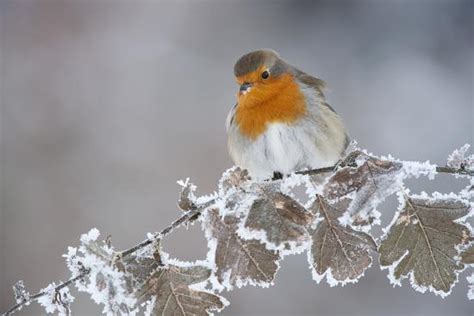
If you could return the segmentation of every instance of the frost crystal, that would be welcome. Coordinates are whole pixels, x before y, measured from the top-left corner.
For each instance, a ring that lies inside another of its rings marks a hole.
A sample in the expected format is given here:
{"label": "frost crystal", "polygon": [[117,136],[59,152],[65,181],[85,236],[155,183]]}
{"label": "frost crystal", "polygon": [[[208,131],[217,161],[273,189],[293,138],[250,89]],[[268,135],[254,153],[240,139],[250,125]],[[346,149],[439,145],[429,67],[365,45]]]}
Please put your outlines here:
{"label": "frost crystal", "polygon": [[340,169],[329,178],[324,186],[323,195],[330,200],[349,199],[350,201],[347,209],[349,213],[346,217],[346,221],[348,215],[355,218],[359,217],[359,220],[368,219],[375,208],[400,187],[404,177],[401,163],[377,158],[359,151],[351,153],[346,160],[347,166]]}
{"label": "frost crystal", "polygon": [[30,300],[30,293],[29,293],[24,285],[24,284],[23,280],[19,280],[13,287],[14,294],[16,303],[19,304],[23,302],[29,302]]}
{"label": "frost crystal", "polygon": [[295,200],[285,194],[270,191],[263,194],[257,199],[253,203],[243,222],[243,224],[239,225],[238,234],[244,239],[256,239],[264,243],[268,249],[280,251],[285,254],[292,254],[304,251],[310,238],[308,233],[306,227],[310,225],[313,219],[313,214],[307,210]]}
{"label": "frost crystal", "polygon": [[469,290],[467,295],[469,299],[470,300],[474,300],[474,273],[467,277],[467,279],[468,283],[469,281]]}
{"label": "frost crystal", "polygon": [[56,312],[61,316],[71,315],[70,306],[73,301],[74,301],[74,297],[70,293],[68,287],[64,287],[56,291],[56,285],[53,281],[47,288],[40,290],[46,294],[38,299],[38,303],[43,306],[48,314],[52,314]]}
{"label": "frost crystal", "polygon": [[469,144],[466,144],[460,148],[453,151],[448,157],[447,162],[447,166],[458,169],[474,170],[474,155],[466,156],[467,151],[469,150],[470,146]]}
{"label": "frost crystal", "polygon": [[180,265],[167,264],[166,266],[156,267],[150,270],[150,274],[141,280],[136,296],[145,301],[146,309],[145,314],[160,315],[203,315],[207,312],[214,311],[218,311],[224,308],[227,302],[220,296],[212,293],[201,288],[199,289],[192,288],[192,286],[206,281],[211,274],[211,270],[204,266],[197,264],[175,262]]}
{"label": "frost crystal", "polygon": [[432,164],[428,161],[424,162],[404,161],[403,164],[403,169],[405,173],[406,177],[413,177],[418,178],[421,176],[427,176],[430,180],[434,179],[437,173],[436,169],[436,165]]}
{"label": "frost crystal", "polygon": [[99,231],[94,228],[88,233],[81,236],[81,241],[82,245],[78,249],[69,247],[66,257],[67,264],[73,275],[76,276],[83,272],[88,271],[88,275],[86,279],[76,282],[77,288],[81,291],[89,293],[94,301],[99,304],[104,304],[104,314],[116,314],[120,313],[126,315],[135,313],[135,306],[136,300],[131,294],[127,284],[126,274],[115,265],[115,251],[106,244],[98,241]]}

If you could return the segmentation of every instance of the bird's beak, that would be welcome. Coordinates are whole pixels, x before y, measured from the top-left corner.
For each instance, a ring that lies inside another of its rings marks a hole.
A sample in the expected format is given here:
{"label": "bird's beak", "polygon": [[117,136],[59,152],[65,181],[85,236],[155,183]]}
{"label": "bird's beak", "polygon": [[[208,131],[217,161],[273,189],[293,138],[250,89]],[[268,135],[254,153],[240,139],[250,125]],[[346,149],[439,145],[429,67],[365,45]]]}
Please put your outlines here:
{"label": "bird's beak", "polygon": [[247,82],[245,82],[240,86],[239,91],[239,93],[240,95],[244,95],[250,91],[252,86],[252,84]]}

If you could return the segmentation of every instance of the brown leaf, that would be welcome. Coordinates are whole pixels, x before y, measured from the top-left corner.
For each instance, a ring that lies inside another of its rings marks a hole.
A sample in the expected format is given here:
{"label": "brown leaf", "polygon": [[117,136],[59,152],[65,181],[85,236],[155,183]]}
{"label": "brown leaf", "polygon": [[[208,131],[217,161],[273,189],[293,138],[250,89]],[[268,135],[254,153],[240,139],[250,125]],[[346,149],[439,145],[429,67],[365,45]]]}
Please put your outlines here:
{"label": "brown leaf", "polygon": [[196,206],[194,202],[195,199],[194,192],[196,188],[193,184],[186,180],[187,181],[179,182],[182,186],[182,188],[178,202],[178,205],[180,209],[184,211],[188,211],[196,208]]}
{"label": "brown leaf", "polygon": [[233,167],[225,172],[222,177],[219,183],[219,188],[224,192],[228,191],[230,189],[234,188],[238,188],[242,186],[242,184],[250,180],[250,177],[247,170],[246,169],[242,169],[239,167]]}
{"label": "brown leaf", "polygon": [[309,240],[309,236],[306,227],[311,224],[314,216],[296,201],[288,196],[278,192],[267,192],[254,201],[245,221],[244,227],[252,232],[264,232],[265,236],[264,241],[270,249],[287,250],[295,250],[291,248],[299,247]]}
{"label": "brown leaf", "polygon": [[159,262],[152,257],[138,256],[130,256],[123,266],[123,270],[128,271],[128,278],[130,285],[130,290],[134,292],[134,289],[140,289],[149,276],[155,271],[161,267],[165,267]]}
{"label": "brown leaf", "polygon": [[332,282],[331,277],[338,281],[343,283],[356,281],[370,265],[372,261],[369,251],[377,248],[376,243],[370,235],[356,230],[349,226],[343,226],[339,221],[339,217],[343,215],[346,210],[350,200],[346,199],[338,201],[336,204],[331,204],[321,196],[318,195],[311,209],[314,213],[320,216],[323,220],[310,233],[313,241],[310,252],[308,257],[314,273],[316,274],[315,278],[319,278],[329,271],[328,282]]}
{"label": "brown leaf", "polygon": [[181,316],[190,315],[208,315],[210,311],[220,310],[226,306],[222,297],[206,291],[200,291],[192,289],[188,286],[207,280],[211,274],[211,270],[203,266],[198,265],[183,267],[173,265],[169,265],[165,267],[156,267],[148,277],[144,281],[140,290],[136,295],[139,302],[144,302],[149,301],[155,298],[152,312],[153,315]]}
{"label": "brown leaf", "polygon": [[368,155],[357,150],[349,155],[351,161],[346,161],[347,166],[340,169],[333,175],[328,180],[323,189],[325,197],[331,200],[344,197],[351,195],[352,202],[349,207],[349,212],[352,214],[363,213],[367,214],[387,197],[395,192],[399,188],[398,176],[402,171],[402,164],[397,162],[382,160]]}
{"label": "brown leaf", "polygon": [[424,292],[427,288],[442,296],[447,295],[457,278],[457,273],[464,267],[454,258],[458,256],[457,246],[466,242],[469,237],[469,228],[454,221],[467,215],[469,211],[469,204],[461,200],[448,197],[438,197],[434,199],[426,197],[405,197],[403,208],[381,244],[379,249],[381,266],[390,267],[390,277],[393,282],[397,282],[410,275],[416,289]]}
{"label": "brown leaf", "polygon": [[170,264],[163,264],[163,257],[168,258],[166,254],[163,256],[159,242],[155,242],[152,248],[148,249],[146,253],[140,255],[132,254],[123,259],[123,270],[125,274],[129,285],[130,292],[132,291],[139,304],[146,302],[153,302],[152,315],[208,315],[208,312],[221,309],[225,306],[225,302],[222,297],[209,292],[192,289],[188,286],[205,281],[211,276],[211,270],[204,266],[197,264],[176,265]]}
{"label": "brown leaf", "polygon": [[461,262],[467,264],[474,264],[474,244],[471,244],[470,246],[461,253]]}
{"label": "brown leaf", "polygon": [[228,214],[222,219],[217,209],[208,209],[206,212],[205,226],[208,227],[208,238],[217,240],[215,248],[209,251],[215,251],[216,276],[219,282],[226,287],[231,287],[235,285],[240,286],[247,284],[267,284],[272,282],[279,267],[278,262],[280,258],[278,252],[266,249],[265,245],[257,240],[243,240],[237,233],[238,226],[240,219],[232,214]]}

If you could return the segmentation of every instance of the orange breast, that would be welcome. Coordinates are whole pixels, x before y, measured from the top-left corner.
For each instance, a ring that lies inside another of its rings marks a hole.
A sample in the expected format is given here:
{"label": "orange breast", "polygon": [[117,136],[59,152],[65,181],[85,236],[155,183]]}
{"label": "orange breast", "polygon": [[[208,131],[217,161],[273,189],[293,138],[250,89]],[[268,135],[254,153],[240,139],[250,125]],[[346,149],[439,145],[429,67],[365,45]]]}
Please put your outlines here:
{"label": "orange breast", "polygon": [[276,78],[270,82],[258,84],[246,95],[239,98],[235,119],[240,129],[241,133],[250,138],[255,139],[264,132],[270,123],[291,123],[302,117],[306,112],[305,99],[297,84],[289,74]]}

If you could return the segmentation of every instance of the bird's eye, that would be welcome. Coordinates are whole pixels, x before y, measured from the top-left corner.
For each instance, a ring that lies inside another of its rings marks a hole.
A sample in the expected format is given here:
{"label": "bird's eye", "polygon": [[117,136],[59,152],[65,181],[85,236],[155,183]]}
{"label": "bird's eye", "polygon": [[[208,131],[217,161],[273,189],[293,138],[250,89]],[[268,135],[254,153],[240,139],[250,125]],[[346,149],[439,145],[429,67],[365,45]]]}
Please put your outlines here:
{"label": "bird's eye", "polygon": [[263,72],[262,72],[261,76],[263,79],[267,79],[270,75],[270,73],[266,70]]}

